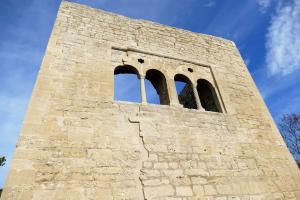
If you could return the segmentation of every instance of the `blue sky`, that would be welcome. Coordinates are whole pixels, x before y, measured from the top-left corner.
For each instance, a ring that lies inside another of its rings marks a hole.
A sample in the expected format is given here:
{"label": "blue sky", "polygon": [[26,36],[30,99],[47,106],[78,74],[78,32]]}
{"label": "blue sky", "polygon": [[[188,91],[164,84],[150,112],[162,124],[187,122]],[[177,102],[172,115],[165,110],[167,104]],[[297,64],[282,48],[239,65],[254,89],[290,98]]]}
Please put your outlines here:
{"label": "blue sky", "polygon": [[[71,1],[88,5],[134,18],[138,18],[150,20],[164,24],[196,32],[209,34],[226,38],[235,41],[249,69],[275,120],[279,119],[282,114],[291,112],[300,113],[300,4],[300,0],[201,0],[71,0]],[[60,2],[59,0],[2,0],[0,6],[0,85],[0,132],[1,136],[0,143],[0,154],[8,158],[8,165],[0,168],[0,187],[3,186],[10,162],[17,140],[22,122],[37,74],[51,31]]]}

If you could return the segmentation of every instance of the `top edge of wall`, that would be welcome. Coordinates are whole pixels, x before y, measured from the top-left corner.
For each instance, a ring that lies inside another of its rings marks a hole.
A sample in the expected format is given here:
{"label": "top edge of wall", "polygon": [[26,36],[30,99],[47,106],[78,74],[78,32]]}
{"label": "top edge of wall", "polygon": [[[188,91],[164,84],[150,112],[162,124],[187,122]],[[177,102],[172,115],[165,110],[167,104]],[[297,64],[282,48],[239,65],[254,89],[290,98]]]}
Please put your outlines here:
{"label": "top edge of wall", "polygon": [[204,37],[207,39],[221,41],[226,43],[231,46],[236,47],[235,42],[231,40],[216,36],[195,32],[188,30],[180,28],[167,25],[152,21],[143,19],[139,19],[128,17],[123,15],[108,11],[98,8],[96,8],[83,4],[73,2],[66,0],[62,0],[61,3],[59,10],[60,10],[64,7],[73,6],[80,7],[95,11],[103,14],[104,13],[108,15],[115,16],[122,18],[124,18],[138,22],[144,22],[146,23],[155,25],[160,26],[163,28],[166,28],[175,30],[179,32],[194,34],[196,36],[200,37]]}

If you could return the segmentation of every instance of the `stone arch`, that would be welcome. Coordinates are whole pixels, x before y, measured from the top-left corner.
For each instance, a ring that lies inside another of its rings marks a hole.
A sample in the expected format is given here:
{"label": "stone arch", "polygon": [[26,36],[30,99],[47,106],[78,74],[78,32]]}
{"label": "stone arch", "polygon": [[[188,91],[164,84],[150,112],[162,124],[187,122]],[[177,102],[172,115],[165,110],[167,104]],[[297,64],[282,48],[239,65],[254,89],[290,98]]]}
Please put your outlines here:
{"label": "stone arch", "polygon": [[197,109],[197,105],[194,92],[192,83],[189,78],[182,74],[176,74],[174,77],[175,84],[179,102],[185,108],[193,109]]}
{"label": "stone arch", "polygon": [[140,75],[137,69],[134,67],[130,65],[120,65],[115,68],[114,73],[114,100],[126,101],[137,102],[141,102],[140,83]]}
{"label": "stone arch", "polygon": [[222,110],[219,102],[218,97],[212,84],[208,81],[204,79],[200,79],[198,80],[197,81],[197,89],[201,105],[206,111],[221,112],[222,112]]}
{"label": "stone arch", "polygon": [[[154,89],[155,89],[159,99],[159,103],[162,105],[170,105],[170,100],[168,92],[167,84],[166,79],[163,73],[158,70],[154,69],[150,69],[146,71],[146,74],[145,79],[149,81],[152,85]],[[148,90],[146,92],[148,96],[150,93]],[[148,101],[150,98],[147,96]]]}
{"label": "stone arch", "polygon": [[117,66],[114,71],[114,75],[123,74],[136,74],[139,79],[140,77],[139,71],[136,68],[131,65],[119,65],[121,66]]}

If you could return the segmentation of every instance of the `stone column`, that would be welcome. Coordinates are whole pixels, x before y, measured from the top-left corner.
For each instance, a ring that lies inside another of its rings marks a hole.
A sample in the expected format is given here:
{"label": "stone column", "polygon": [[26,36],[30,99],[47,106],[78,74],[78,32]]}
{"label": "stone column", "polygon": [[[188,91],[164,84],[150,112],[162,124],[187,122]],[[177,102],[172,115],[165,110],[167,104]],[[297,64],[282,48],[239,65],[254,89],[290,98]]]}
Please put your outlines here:
{"label": "stone column", "polygon": [[176,85],[174,79],[167,79],[168,90],[170,101],[170,105],[172,106],[181,107],[183,106],[179,103],[178,96],[176,88]]}
{"label": "stone column", "polygon": [[199,96],[197,89],[196,84],[192,84],[193,91],[195,98],[197,106],[198,111],[199,110],[203,110],[204,112],[204,109],[201,104]]}
{"label": "stone column", "polygon": [[147,104],[147,100],[145,86],[145,75],[140,75],[140,83],[141,97],[142,104]]}

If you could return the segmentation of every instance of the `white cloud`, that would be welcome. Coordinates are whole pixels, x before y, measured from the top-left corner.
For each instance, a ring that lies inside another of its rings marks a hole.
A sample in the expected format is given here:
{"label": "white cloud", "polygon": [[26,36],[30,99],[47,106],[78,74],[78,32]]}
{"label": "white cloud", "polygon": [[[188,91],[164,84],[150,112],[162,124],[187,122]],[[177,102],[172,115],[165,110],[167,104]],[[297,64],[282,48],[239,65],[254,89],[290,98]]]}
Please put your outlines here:
{"label": "white cloud", "polygon": [[300,69],[300,5],[300,0],[294,0],[290,3],[285,5],[278,8],[276,15],[272,18],[270,27],[268,29],[266,45],[267,51],[266,63],[269,71],[272,75],[280,74],[283,75],[287,75],[299,69]]}

